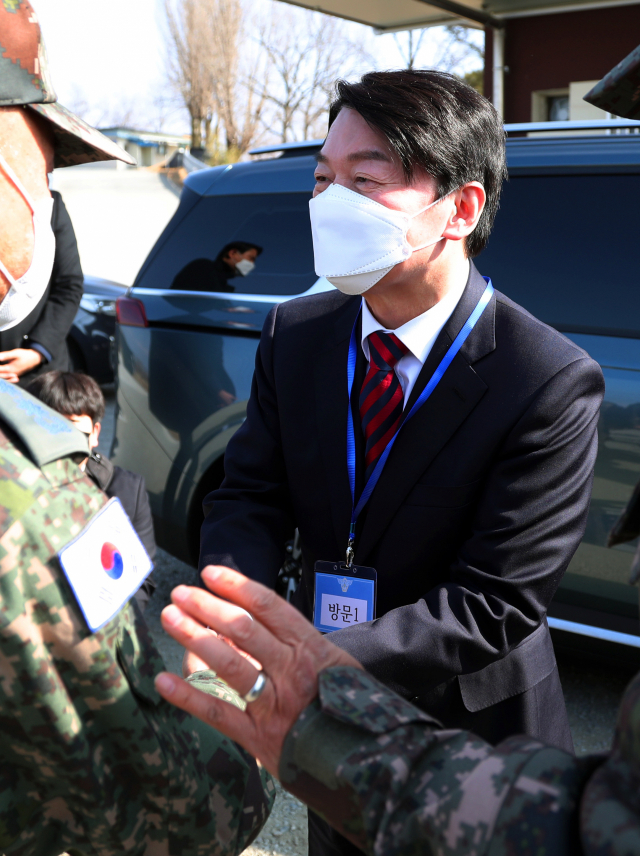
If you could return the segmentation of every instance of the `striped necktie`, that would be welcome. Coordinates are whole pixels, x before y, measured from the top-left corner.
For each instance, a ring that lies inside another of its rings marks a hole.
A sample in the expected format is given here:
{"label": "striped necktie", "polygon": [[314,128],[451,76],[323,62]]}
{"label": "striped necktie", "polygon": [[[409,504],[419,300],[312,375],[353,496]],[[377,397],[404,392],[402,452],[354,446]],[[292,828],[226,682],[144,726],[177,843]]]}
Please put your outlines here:
{"label": "striped necktie", "polygon": [[366,443],[365,448],[365,484],[371,475],[380,456],[399,427],[403,409],[403,392],[394,368],[397,363],[409,350],[394,334],[377,331],[367,337],[370,355],[369,368],[362,387],[359,400],[360,415]]}

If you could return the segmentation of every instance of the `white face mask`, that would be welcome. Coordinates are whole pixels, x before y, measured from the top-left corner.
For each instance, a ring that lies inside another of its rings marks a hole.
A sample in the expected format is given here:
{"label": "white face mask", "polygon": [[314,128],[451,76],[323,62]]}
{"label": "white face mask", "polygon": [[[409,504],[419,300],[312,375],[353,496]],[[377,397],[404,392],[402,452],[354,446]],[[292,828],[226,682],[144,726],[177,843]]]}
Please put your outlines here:
{"label": "white face mask", "polygon": [[247,276],[255,267],[255,263],[247,259],[243,258],[236,263],[235,268],[242,276]]}
{"label": "white face mask", "polygon": [[397,264],[406,260],[416,251],[432,245],[443,239],[443,235],[417,247],[412,247],[407,240],[407,234],[413,219],[441,201],[441,197],[412,215],[389,208],[371,199],[337,184],[333,184],[309,202],[314,251],[316,275],[324,277],[343,293],[357,296],[366,292]]}
{"label": "white face mask", "polygon": [[41,199],[36,204],[2,155],[0,153],[0,166],[25,199],[32,211],[34,234],[34,245],[32,262],[28,270],[16,281],[0,259],[0,269],[10,284],[10,289],[0,304],[0,332],[9,329],[25,319],[42,298],[49,283],[53,267],[55,254],[55,237],[51,224],[53,201],[51,197]]}

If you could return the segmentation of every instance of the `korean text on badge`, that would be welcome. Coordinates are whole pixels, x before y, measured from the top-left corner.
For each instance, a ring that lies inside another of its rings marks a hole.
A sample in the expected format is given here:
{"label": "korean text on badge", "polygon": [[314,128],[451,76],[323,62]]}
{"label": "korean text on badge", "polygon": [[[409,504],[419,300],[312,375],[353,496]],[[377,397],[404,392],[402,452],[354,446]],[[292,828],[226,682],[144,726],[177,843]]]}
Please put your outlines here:
{"label": "korean text on badge", "polygon": [[314,610],[314,627],[325,633],[373,620],[375,616],[375,583],[374,579],[350,577],[345,574],[326,573],[316,570],[315,575]]}

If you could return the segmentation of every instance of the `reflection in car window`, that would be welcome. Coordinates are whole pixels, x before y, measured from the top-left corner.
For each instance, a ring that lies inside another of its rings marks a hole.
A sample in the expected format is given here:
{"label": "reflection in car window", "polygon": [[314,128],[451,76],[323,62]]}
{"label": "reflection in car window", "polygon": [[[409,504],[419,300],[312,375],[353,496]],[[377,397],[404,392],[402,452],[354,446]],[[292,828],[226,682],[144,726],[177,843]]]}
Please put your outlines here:
{"label": "reflection in car window", "polygon": [[308,205],[310,193],[289,193],[207,197],[198,201],[169,236],[136,285],[150,288],[285,295],[303,293],[316,282]]}
{"label": "reflection in car window", "polygon": [[640,273],[634,251],[637,241],[638,219],[635,213],[635,200],[640,192],[640,175],[603,175],[541,176],[516,176],[506,183],[494,230],[486,250],[475,260],[480,272],[491,277],[495,287],[543,321],[568,332],[609,332],[640,331]]}

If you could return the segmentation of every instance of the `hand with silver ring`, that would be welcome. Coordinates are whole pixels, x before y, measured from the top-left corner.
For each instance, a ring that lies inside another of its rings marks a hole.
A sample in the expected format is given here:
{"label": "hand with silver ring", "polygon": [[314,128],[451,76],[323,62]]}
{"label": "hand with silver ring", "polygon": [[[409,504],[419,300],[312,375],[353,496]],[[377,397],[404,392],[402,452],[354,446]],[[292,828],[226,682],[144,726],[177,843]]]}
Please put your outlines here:
{"label": "hand with silver ring", "polygon": [[[228,568],[209,566],[201,574],[209,590],[180,586],[172,591],[172,604],[164,609],[162,615],[162,628],[236,690],[247,703],[245,711],[203,692],[172,674],[164,672],[156,677],[157,690],[166,700],[198,717],[241,745],[276,776],[284,738],[302,712],[318,694],[318,675],[323,669],[341,665],[360,667],[358,662],[323,636],[292,606],[269,589]],[[228,644],[219,637],[224,637],[233,644]]]}
{"label": "hand with silver ring", "polygon": [[242,697],[247,704],[252,703],[259,699],[267,683],[266,678],[263,672],[259,672],[258,676],[255,683],[248,693]]}

